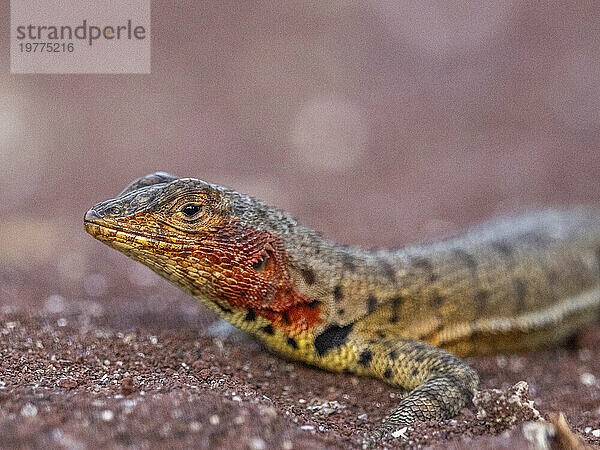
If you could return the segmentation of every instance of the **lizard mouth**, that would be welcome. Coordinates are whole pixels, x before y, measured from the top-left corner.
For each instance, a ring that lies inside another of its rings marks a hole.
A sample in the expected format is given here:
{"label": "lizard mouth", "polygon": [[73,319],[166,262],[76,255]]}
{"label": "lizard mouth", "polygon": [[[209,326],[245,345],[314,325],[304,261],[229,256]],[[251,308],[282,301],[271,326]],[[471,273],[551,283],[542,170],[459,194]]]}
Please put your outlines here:
{"label": "lizard mouth", "polygon": [[190,243],[150,234],[137,232],[106,221],[98,215],[94,209],[91,209],[86,212],[84,219],[84,227],[85,231],[95,238],[115,248],[120,249],[123,247],[130,249],[138,247],[150,247],[167,251],[170,247],[174,250],[192,249],[194,247]]}
{"label": "lizard mouth", "polygon": [[97,239],[103,241],[113,242],[118,241],[131,242],[135,241],[136,237],[142,237],[148,239],[148,237],[116,226],[112,224],[109,224],[98,215],[94,209],[91,209],[86,212],[84,219],[84,227],[85,231]]}

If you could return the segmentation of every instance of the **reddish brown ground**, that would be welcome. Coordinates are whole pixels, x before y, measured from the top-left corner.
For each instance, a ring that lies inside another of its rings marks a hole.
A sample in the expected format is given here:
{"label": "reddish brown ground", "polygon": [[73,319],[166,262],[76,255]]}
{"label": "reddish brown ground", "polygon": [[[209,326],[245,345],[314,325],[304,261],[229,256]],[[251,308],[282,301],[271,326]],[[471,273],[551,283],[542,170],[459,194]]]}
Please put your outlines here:
{"label": "reddish brown ground", "polygon": [[[344,447],[357,444],[396,401],[397,392],[375,381],[329,374],[279,360],[248,339],[216,337],[215,317],[194,301],[124,257],[84,235],[81,222],[85,209],[114,195],[134,178],[159,170],[230,186],[282,208],[340,243],[382,247],[395,246],[447,232],[494,215],[550,205],[600,204],[600,2],[475,2],[398,2],[379,0],[363,2],[239,2],[152,2],[152,75],[10,75],[9,51],[0,54],[0,185],[0,447],[196,447],[259,448]],[[586,333],[578,350],[545,351],[526,356],[471,360],[486,387],[506,387],[526,379],[541,413],[563,410],[570,424],[589,442],[599,444],[591,430],[600,430],[599,330]],[[451,443],[455,448],[526,447],[518,433],[497,436],[469,415],[445,425],[406,431],[409,438],[422,443]],[[310,403],[336,399],[344,408],[324,419],[307,410]],[[10,2],[0,2],[0,23],[9,30]],[[9,48],[10,33],[0,33],[2,48]]]}
{"label": "reddish brown ground", "polygon": [[[245,336],[230,331],[202,306],[123,256],[81,235],[77,237],[72,252],[46,263],[31,259],[31,266],[7,265],[0,268],[0,427],[3,447],[37,447],[60,446],[71,448],[99,447],[120,448],[135,446],[142,448],[341,448],[357,446],[366,432],[372,429],[396,402],[400,392],[376,381],[328,373],[285,361],[265,351],[263,347]],[[573,430],[589,444],[600,444],[591,430],[600,429],[600,328],[583,333],[576,348],[542,351],[529,355],[473,359],[469,362],[479,371],[483,388],[506,388],[520,380],[528,381],[536,407],[543,414],[562,410]],[[468,448],[496,447],[527,448],[522,432],[489,428],[475,417],[473,407],[451,421],[440,424],[417,424],[404,433],[412,444]],[[332,415],[320,415],[308,407],[336,400]],[[387,445],[400,445],[400,439],[391,439]],[[27,242],[15,243],[22,251]]]}

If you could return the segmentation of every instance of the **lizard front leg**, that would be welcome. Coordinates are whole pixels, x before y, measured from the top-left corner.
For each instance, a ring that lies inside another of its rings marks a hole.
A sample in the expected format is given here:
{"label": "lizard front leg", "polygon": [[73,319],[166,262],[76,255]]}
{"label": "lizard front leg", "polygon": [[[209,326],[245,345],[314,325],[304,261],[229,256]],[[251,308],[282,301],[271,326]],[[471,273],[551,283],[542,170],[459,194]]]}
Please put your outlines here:
{"label": "lizard front leg", "polygon": [[477,388],[479,380],[477,373],[459,358],[439,348],[425,342],[416,340],[393,338],[381,339],[375,343],[349,336],[348,344],[356,353],[357,359],[354,367],[349,368],[357,373],[379,378],[390,384],[409,390],[408,394],[402,399],[397,407],[393,409],[383,422],[363,443],[363,448],[371,448],[388,432],[410,424],[416,420],[442,420],[454,416],[466,405],[470,402]]}

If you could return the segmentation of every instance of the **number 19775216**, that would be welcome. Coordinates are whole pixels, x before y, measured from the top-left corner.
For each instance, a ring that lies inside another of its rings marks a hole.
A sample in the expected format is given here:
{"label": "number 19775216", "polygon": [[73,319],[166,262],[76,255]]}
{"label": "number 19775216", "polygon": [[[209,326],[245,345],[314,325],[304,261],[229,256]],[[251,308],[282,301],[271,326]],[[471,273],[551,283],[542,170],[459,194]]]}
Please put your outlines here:
{"label": "number 19775216", "polygon": [[19,43],[20,51],[23,52],[39,52],[37,53],[45,52],[52,53],[63,52],[74,52],[74,43],[62,43],[40,42],[35,42],[31,43],[29,42],[27,43]]}

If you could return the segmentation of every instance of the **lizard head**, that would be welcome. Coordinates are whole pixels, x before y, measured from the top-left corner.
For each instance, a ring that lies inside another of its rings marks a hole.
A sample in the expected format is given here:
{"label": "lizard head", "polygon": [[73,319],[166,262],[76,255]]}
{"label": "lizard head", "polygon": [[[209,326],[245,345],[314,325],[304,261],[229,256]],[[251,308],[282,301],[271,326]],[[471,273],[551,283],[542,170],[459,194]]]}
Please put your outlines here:
{"label": "lizard head", "polygon": [[142,263],[191,294],[198,297],[223,316],[242,312],[250,316],[261,315],[277,326],[295,331],[306,331],[319,321],[319,304],[299,291],[289,264],[290,258],[282,237],[295,222],[285,214],[237,192],[193,178],[179,178],[159,172],[136,180],[129,185],[115,198],[94,205],[85,215],[84,224],[86,231],[99,240]]}

